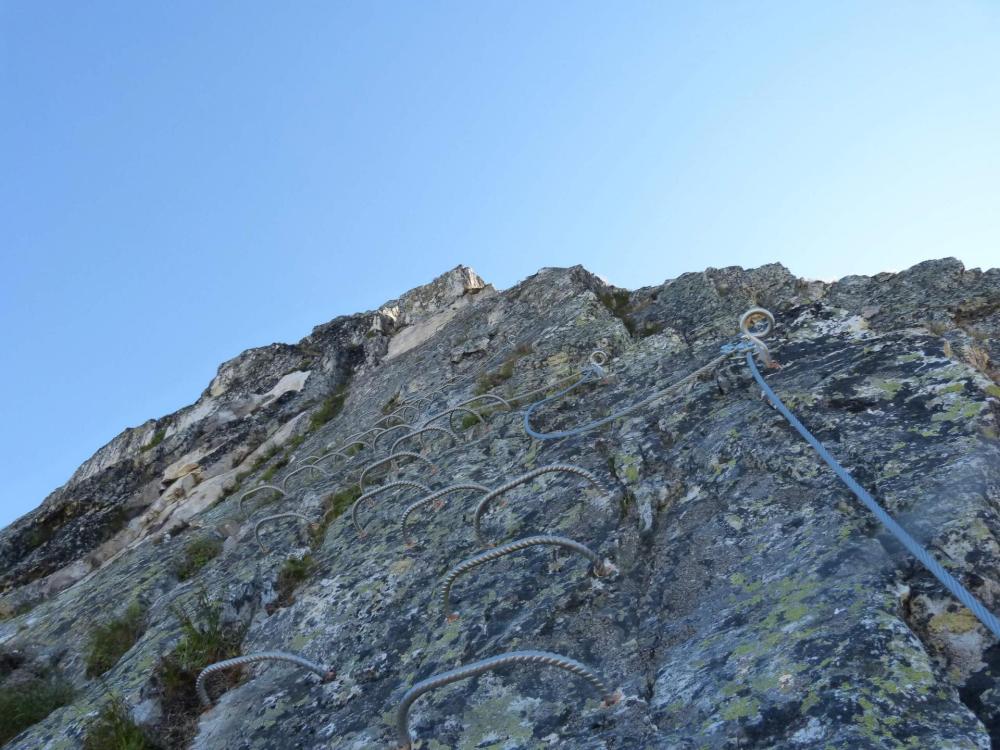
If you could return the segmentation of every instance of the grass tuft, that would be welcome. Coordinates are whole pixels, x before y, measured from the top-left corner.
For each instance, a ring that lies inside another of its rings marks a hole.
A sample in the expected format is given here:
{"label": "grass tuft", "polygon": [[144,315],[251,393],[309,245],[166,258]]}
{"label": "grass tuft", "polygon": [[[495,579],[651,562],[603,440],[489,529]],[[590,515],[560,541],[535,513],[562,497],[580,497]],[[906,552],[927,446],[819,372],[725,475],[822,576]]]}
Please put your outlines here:
{"label": "grass tuft", "polygon": [[221,540],[211,537],[203,537],[189,543],[185,549],[184,557],[175,569],[175,574],[180,581],[185,581],[192,577],[220,553],[223,545]]}
{"label": "grass tuft", "polygon": [[133,721],[129,704],[119,696],[114,696],[100,713],[97,719],[88,729],[83,741],[82,750],[159,750],[159,746],[148,737],[143,729]]}
{"label": "grass tuft", "polygon": [[475,395],[482,395],[510,379],[513,375],[518,361],[532,352],[533,348],[530,343],[521,343],[514,351],[500,366],[497,370],[491,373],[484,373],[479,376],[474,392]]}
{"label": "grass tuft", "polygon": [[146,629],[146,610],[139,601],[133,601],[121,616],[92,628],[89,639],[86,661],[86,676],[95,677],[105,673],[115,665],[118,661],[135,643]]}
{"label": "grass tuft", "polygon": [[312,533],[311,546],[315,549],[321,544],[331,523],[348,509],[361,494],[360,487],[356,484],[327,496],[324,501],[324,511],[320,521],[313,529]]}
{"label": "grass tuft", "polygon": [[166,436],[166,428],[161,428],[156,431],[148,443],[147,443],[139,449],[144,452],[152,449],[162,443]]}
{"label": "grass tuft", "polygon": [[276,607],[286,607],[294,602],[293,593],[314,571],[316,564],[312,555],[307,554],[299,558],[291,558],[285,561],[278,574],[276,585],[277,596]]}
{"label": "grass tuft", "polygon": [[[181,639],[173,650],[160,661],[157,674],[163,717],[160,728],[164,743],[169,747],[185,747],[197,729],[197,718],[201,709],[194,687],[198,674],[208,665],[239,655],[246,628],[223,624],[221,605],[202,592],[196,604],[196,616],[201,624],[196,624],[195,618],[178,608],[173,611],[180,623],[182,632]],[[225,671],[212,681],[216,691],[220,683],[227,688],[236,684],[242,676],[239,669]]]}
{"label": "grass tuft", "polygon": [[0,685],[0,744],[4,744],[29,727],[43,720],[55,710],[70,703],[74,696],[74,690],[71,684],[62,677],[52,674],[34,675],[28,679]]}
{"label": "grass tuft", "polygon": [[317,410],[310,416],[309,430],[314,431],[321,427],[339,414],[343,407],[347,394],[347,386],[340,389],[326,398]]}
{"label": "grass tuft", "polygon": [[285,467],[289,462],[289,457],[285,456],[276,461],[265,470],[261,475],[261,480],[266,483],[270,481],[280,469]]}

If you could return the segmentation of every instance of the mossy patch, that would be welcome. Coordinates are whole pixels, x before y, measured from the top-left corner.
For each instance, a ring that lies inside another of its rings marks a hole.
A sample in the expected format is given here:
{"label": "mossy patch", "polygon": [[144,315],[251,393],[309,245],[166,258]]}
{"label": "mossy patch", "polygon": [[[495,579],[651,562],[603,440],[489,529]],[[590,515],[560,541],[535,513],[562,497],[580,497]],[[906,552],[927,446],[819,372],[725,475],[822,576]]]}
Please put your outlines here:
{"label": "mossy patch", "polygon": [[272,479],[278,471],[288,465],[289,461],[289,457],[285,456],[272,463],[261,475],[261,480],[266,483]]}

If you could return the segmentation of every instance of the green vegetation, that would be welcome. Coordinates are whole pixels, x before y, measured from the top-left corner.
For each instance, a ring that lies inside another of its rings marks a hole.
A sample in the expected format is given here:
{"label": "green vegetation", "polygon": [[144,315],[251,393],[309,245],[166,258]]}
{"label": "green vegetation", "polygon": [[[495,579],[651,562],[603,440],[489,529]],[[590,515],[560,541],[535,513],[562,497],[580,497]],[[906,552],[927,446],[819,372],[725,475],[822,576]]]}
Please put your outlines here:
{"label": "green vegetation", "polygon": [[264,482],[269,482],[280,469],[286,466],[289,462],[289,457],[285,456],[276,461],[265,470],[261,475],[261,480]]}
{"label": "green vegetation", "polygon": [[626,290],[615,290],[599,293],[598,297],[602,304],[616,317],[620,319],[628,331],[630,335],[634,336],[639,335],[635,321],[630,316],[631,309],[630,300],[631,294]]}
{"label": "green vegetation", "polygon": [[331,523],[348,509],[361,494],[360,487],[356,484],[327,496],[324,501],[324,512],[320,522],[314,526],[312,533],[312,545],[314,549],[321,544]]}
{"label": "green vegetation", "polygon": [[480,420],[476,415],[470,414],[466,414],[463,418],[460,424],[460,430],[464,431],[465,430],[477,424]]}
{"label": "green vegetation", "polygon": [[661,323],[647,321],[640,327],[632,316],[637,309],[631,302],[631,293],[626,290],[617,289],[597,294],[599,300],[613,315],[621,320],[631,336],[642,338],[659,333],[666,327]]}
{"label": "green vegetation", "polygon": [[321,427],[339,414],[343,407],[347,394],[347,386],[345,385],[333,394],[327,397],[316,411],[310,416],[309,430],[314,431]]}
{"label": "green vegetation", "polygon": [[482,395],[510,379],[513,375],[518,361],[533,351],[531,343],[521,343],[514,351],[500,366],[495,372],[481,374],[477,380],[477,384],[474,390],[474,395]]}
{"label": "green vegetation", "polygon": [[286,560],[279,572],[276,584],[277,596],[276,607],[288,607],[294,600],[293,596],[294,592],[311,574],[317,565],[312,555],[307,554],[300,558],[291,558]]}
{"label": "green vegetation", "polygon": [[75,695],[71,684],[60,676],[53,674],[38,674],[26,680],[17,680],[16,684],[0,684],[0,744],[4,744],[26,729],[42,720],[55,710],[70,703]]}
{"label": "green vegetation", "polygon": [[396,393],[391,399],[382,406],[381,411],[383,415],[388,415],[397,408],[402,405],[402,399],[400,394]]}
{"label": "green vegetation", "polygon": [[147,443],[140,448],[141,451],[147,451],[152,449],[159,445],[166,437],[166,428],[161,428],[156,431],[148,443]]}
{"label": "green vegetation", "polygon": [[272,444],[265,453],[257,457],[252,465],[252,469],[255,470],[261,467],[269,461],[282,450],[276,445]]}
{"label": "green vegetation", "polygon": [[133,720],[128,702],[118,696],[114,696],[100,713],[97,719],[88,729],[83,741],[82,750],[155,750],[159,748]]}
{"label": "green vegetation", "polygon": [[242,484],[250,472],[238,472],[234,479],[234,483],[227,489],[225,489],[216,502],[216,504],[220,503],[238,492],[242,488]]}
{"label": "green vegetation", "polygon": [[96,677],[111,669],[118,661],[135,643],[146,629],[146,609],[139,601],[133,601],[121,616],[105,623],[94,626],[90,634],[86,659],[86,673],[88,677]]}
{"label": "green vegetation", "polygon": [[[197,676],[207,665],[239,655],[246,627],[228,626],[222,623],[221,607],[218,602],[209,599],[206,593],[202,591],[196,605],[196,617],[203,624],[197,625],[193,617],[179,609],[173,610],[182,628],[182,636],[175,648],[162,659],[157,669],[157,682],[159,686],[163,718],[160,728],[164,743],[169,747],[186,747],[196,729],[200,707],[194,688]],[[217,686],[221,683],[227,688],[237,683],[241,676],[239,669],[225,671],[212,683]]]}
{"label": "green vegetation", "polygon": [[191,542],[187,545],[183,558],[174,570],[176,575],[180,581],[187,580],[193,576],[222,551],[222,541],[213,537],[202,537]]}
{"label": "green vegetation", "polygon": [[627,290],[621,289],[603,292],[598,295],[598,297],[604,306],[616,316],[620,316],[628,311],[630,304],[631,294]]}

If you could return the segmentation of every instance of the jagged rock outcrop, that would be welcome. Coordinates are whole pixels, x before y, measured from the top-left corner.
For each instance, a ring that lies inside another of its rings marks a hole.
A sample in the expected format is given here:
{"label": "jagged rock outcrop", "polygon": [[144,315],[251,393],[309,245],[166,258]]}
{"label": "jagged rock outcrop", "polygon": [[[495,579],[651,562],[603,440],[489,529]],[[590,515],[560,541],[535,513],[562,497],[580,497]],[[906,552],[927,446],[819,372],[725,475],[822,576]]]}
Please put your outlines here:
{"label": "jagged rock outcrop", "polygon": [[[129,701],[135,719],[166,747],[227,748],[394,748],[393,711],[407,687],[432,674],[504,651],[532,648],[565,654],[593,667],[624,696],[610,708],[566,673],[518,666],[425,695],[412,709],[410,725],[420,748],[1000,748],[1000,652],[989,633],[894,542],[763,399],[738,355],[678,392],[594,431],[563,440],[537,441],[525,436],[519,412],[491,411],[483,423],[459,414],[457,442],[439,433],[409,443],[436,467],[401,461],[389,475],[436,489],[460,482],[494,486],[541,465],[569,462],[599,477],[601,491],[572,475],[547,474],[511,492],[484,517],[492,541],[548,532],[583,542],[618,569],[611,577],[592,577],[583,558],[531,549],[475,569],[452,592],[461,618],[446,621],[439,602],[441,576],[480,548],[470,524],[478,496],[458,493],[412,514],[407,545],[397,522],[416,492],[385,493],[359,509],[367,533],[360,538],[347,512],[360,466],[385,453],[404,429],[347,459],[328,457],[319,471],[296,474],[282,499],[263,491],[239,507],[241,493],[266,482],[279,484],[307,458],[339,445],[402,403],[415,403],[422,420],[482,389],[506,398],[571,376],[597,347],[609,353],[607,380],[583,386],[538,413],[535,424],[549,432],[602,417],[680,379],[735,341],[737,317],[752,304],[770,308],[778,322],[767,343],[783,368],[766,374],[773,387],[865,486],[989,608],[1000,612],[1000,270],[968,270],[946,259],[896,273],[824,283],[799,280],[782,267],[709,269],[631,292],[609,286],[582,268],[547,269],[500,293],[463,266],[370,312],[331,320],[298,343],[253,349],[225,363],[195,405],[122,433],[34,511],[0,533],[0,667],[0,681],[25,670],[56,672],[76,688],[74,699],[9,742],[7,748],[77,748],[111,689]],[[334,667],[338,676],[327,684],[283,664],[254,667],[204,714],[174,705],[165,664],[185,636],[179,609],[204,626],[203,597],[216,600],[243,653],[282,648]],[[118,615],[134,600],[146,609],[143,634],[99,680],[88,676],[91,626]],[[255,519],[288,509],[316,520],[318,529],[293,521],[266,526],[267,555],[254,542]],[[191,565],[193,542],[218,553]]]}

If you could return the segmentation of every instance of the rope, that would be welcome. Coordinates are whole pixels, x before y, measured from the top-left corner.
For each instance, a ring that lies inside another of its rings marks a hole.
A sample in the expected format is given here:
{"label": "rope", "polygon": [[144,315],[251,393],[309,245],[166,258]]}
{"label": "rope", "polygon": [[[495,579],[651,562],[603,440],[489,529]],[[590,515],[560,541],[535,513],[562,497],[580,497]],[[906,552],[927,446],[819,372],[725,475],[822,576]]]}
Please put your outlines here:
{"label": "rope", "polygon": [[996,637],[1000,640],[1000,621],[949,573],[938,563],[936,559],[890,516],[888,512],[868,493],[809,431],[785,405],[764,379],[755,363],[752,352],[746,352],[746,362],[754,378],[770,402],[834,472],[841,481],[902,545],[957,599],[972,612],[981,623]]}

